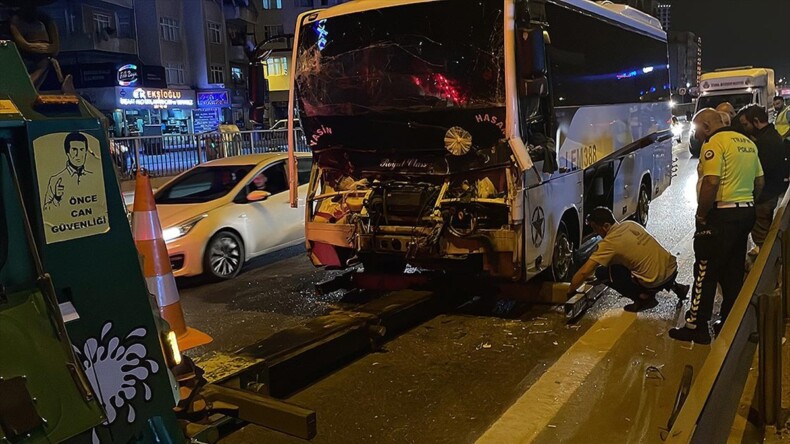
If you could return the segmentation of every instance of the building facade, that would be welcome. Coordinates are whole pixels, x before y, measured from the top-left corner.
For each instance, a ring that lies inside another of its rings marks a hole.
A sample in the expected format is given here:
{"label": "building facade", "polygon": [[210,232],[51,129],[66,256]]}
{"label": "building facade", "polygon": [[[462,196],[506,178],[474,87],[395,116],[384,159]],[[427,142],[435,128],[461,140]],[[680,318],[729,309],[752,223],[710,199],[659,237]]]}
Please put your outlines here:
{"label": "building facade", "polygon": [[[58,57],[64,73],[72,74],[77,91],[111,119],[115,136],[179,134],[214,130],[223,121],[236,123],[243,128],[247,126],[246,118],[249,106],[246,74],[249,63],[244,49],[249,35],[253,35],[258,19],[257,1],[249,0],[57,0],[41,9],[57,26],[62,48]],[[8,21],[15,11],[11,8],[0,7],[0,21]]]}
{"label": "building facade", "polygon": [[[299,14],[309,10],[330,7],[343,2],[343,0],[263,0],[255,36],[257,42],[271,41],[264,47],[271,50],[269,57],[262,61],[264,75],[268,84],[269,94],[264,126],[270,125],[277,121],[287,118],[289,82],[289,75],[292,64],[293,36]],[[286,36],[278,39],[277,36]]]}
{"label": "building facade", "polygon": [[674,93],[677,94],[685,89],[687,94],[689,89],[698,86],[698,82],[702,72],[702,41],[700,37],[690,32],[670,32],[668,37],[669,49],[670,73],[670,81]]}

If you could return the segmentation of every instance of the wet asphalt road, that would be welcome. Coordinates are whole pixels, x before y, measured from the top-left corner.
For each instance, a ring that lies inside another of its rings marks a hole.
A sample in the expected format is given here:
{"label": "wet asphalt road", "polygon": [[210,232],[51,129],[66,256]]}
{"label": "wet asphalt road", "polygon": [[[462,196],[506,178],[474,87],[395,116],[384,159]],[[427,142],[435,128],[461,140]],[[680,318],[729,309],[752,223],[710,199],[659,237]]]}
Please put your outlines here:
{"label": "wet asphalt road", "polygon": [[[317,443],[475,443],[517,400],[561,381],[545,381],[555,370],[566,376],[587,367],[582,381],[566,394],[543,396],[528,417],[535,423],[545,415],[547,424],[536,424],[535,442],[588,442],[591,433],[597,433],[593,411],[612,402],[649,418],[653,407],[641,405],[649,401],[663,409],[671,400],[640,377],[646,366],[654,365],[657,355],[670,353],[698,363],[706,354],[684,350],[661,339],[664,331],[675,323],[682,309],[676,308],[674,296],[661,298],[659,306],[639,315],[639,322],[629,318],[610,328],[614,331],[621,325],[625,339],[617,338],[618,349],[593,352],[599,361],[589,363],[569,353],[609,328],[605,323],[613,313],[620,317],[626,301],[607,293],[579,322],[569,325],[557,307],[521,304],[473,305],[438,316],[387,343],[383,351],[363,357],[288,398],[289,402],[316,410],[318,419]],[[180,281],[182,302],[190,325],[213,335],[215,342],[187,353],[199,360],[218,352],[229,353],[283,329],[347,306],[333,298],[314,297],[311,284],[324,279],[327,273],[313,268],[300,246],[253,261],[234,281],[209,284],[196,280]],[[690,243],[695,205],[696,159],[691,159],[681,145],[676,150],[679,169],[671,187],[651,205],[649,229],[669,250],[680,256],[681,280],[691,280]],[[640,427],[630,413],[600,438],[629,437],[628,441],[657,442],[656,419],[646,419]],[[305,442],[291,437],[250,425],[222,440],[228,443]],[[651,392],[653,402],[639,396]],[[607,392],[615,398],[604,399]]]}

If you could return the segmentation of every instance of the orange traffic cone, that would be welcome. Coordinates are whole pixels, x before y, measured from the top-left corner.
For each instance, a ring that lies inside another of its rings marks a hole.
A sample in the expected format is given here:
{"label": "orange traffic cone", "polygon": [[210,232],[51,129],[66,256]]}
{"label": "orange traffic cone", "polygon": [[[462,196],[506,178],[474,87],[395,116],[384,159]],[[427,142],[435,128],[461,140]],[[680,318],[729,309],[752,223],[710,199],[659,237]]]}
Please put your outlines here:
{"label": "orange traffic cone", "polygon": [[138,251],[143,257],[143,270],[149,292],[155,295],[161,316],[170,324],[171,329],[175,332],[180,350],[185,350],[210,343],[213,338],[198,330],[187,327],[174,277],[156,208],[149,177],[146,171],[138,170],[136,181],[133,209],[132,230]]}

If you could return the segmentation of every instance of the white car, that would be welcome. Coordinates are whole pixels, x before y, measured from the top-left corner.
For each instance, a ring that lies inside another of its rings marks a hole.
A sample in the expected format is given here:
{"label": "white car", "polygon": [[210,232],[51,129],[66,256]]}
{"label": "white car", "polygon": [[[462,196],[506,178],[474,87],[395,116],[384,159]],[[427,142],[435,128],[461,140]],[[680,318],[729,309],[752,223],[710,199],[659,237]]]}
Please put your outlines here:
{"label": "white car", "polygon": [[[275,122],[269,129],[272,130],[287,130],[287,123],[288,123],[287,119],[283,119]],[[300,123],[299,119],[294,119],[294,128],[300,128]]]}
{"label": "white car", "polygon": [[158,189],[155,194],[156,205],[173,271],[176,277],[205,274],[218,279],[230,279],[237,275],[246,261],[254,257],[304,242],[304,198],[310,173],[312,159],[309,153],[298,153],[299,208],[290,208],[287,175],[287,153],[266,153],[225,158],[199,165],[181,174]]}

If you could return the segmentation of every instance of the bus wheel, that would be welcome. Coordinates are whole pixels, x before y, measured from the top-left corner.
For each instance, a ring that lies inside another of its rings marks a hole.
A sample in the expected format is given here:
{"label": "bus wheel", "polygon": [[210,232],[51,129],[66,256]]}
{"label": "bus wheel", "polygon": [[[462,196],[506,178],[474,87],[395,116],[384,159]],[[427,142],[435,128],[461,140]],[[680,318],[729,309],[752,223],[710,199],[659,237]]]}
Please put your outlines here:
{"label": "bus wheel", "polygon": [[567,282],[572,278],[573,268],[573,244],[571,240],[565,222],[560,222],[554,245],[552,264],[552,274],[554,281],[561,282]]}
{"label": "bus wheel", "polygon": [[649,213],[650,199],[647,188],[646,184],[642,183],[638,197],[638,200],[635,214],[634,215],[634,220],[643,226],[646,226],[649,218]]}

